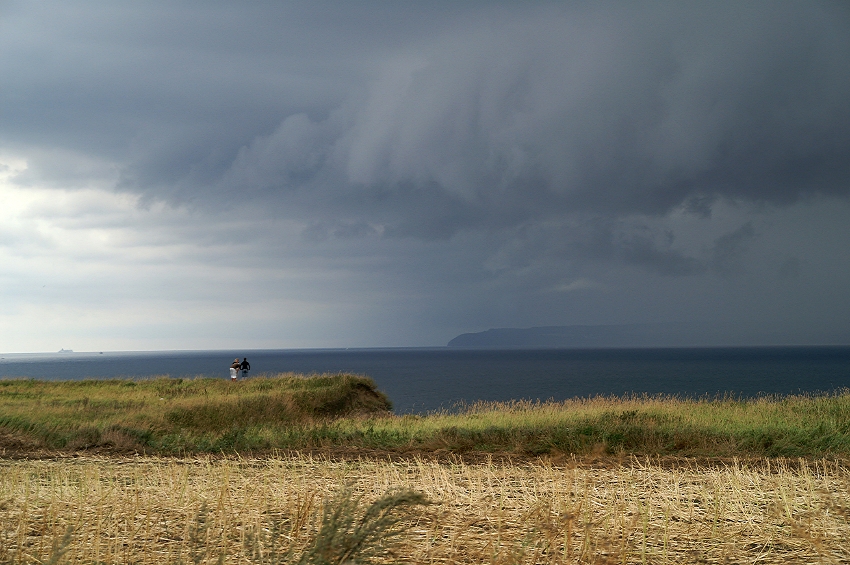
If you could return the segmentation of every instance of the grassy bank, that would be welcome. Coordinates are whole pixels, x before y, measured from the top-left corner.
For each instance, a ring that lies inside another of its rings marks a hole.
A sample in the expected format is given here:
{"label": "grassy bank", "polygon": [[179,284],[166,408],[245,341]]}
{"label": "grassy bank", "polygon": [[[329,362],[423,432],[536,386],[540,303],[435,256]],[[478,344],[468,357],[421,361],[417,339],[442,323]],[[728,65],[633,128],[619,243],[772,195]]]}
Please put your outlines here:
{"label": "grassy bank", "polygon": [[60,381],[0,380],[0,446],[13,450],[27,447],[71,450],[100,449],[142,451],[167,453],[232,451],[236,449],[264,449],[283,446],[295,430],[308,429],[336,419],[367,414],[389,414],[391,403],[367,377],[344,374],[307,377],[291,374],[261,377],[233,383],[222,379],[180,379]]}
{"label": "grassy bank", "polygon": [[369,378],[351,375],[300,376],[282,375],[233,383],[221,379],[51,382],[27,380],[0,381],[0,448],[7,454],[35,449],[132,451],[153,454],[178,454],[212,452],[260,453],[276,450],[370,450],[393,453],[502,453],[530,456],[546,454],[622,454],[724,457],[816,457],[850,455],[850,392],[755,399],[597,398],[541,403],[476,404],[454,413],[396,416],[389,412],[390,403]]}

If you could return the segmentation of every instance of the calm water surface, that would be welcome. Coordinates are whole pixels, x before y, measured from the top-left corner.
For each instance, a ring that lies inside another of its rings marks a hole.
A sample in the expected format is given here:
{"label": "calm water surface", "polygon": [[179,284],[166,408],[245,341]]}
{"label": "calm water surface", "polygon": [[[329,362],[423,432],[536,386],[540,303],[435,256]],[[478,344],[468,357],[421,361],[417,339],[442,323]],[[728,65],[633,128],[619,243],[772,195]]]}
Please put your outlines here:
{"label": "calm water surface", "polygon": [[850,386],[850,347],[763,347],[755,348],[594,349],[532,350],[475,350],[437,348],[324,350],[273,350],[32,354],[0,354],[0,378],[23,377],[42,379],[131,378],[166,374],[175,377],[209,376],[227,378],[229,364],[236,356],[247,357],[252,365],[251,375],[292,371],[301,373],[350,372],[369,375],[391,397],[397,413],[422,412],[452,407],[457,403],[481,400],[542,399],[564,399],[581,396],[639,393],[698,396],[728,393],[745,396],[831,391]]}

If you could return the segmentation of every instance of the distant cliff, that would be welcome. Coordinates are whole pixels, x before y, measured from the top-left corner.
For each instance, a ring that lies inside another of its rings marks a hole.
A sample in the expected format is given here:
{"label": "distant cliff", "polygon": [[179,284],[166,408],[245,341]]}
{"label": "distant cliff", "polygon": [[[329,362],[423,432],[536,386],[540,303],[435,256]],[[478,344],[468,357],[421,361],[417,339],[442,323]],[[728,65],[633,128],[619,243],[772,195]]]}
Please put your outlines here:
{"label": "distant cliff", "polygon": [[453,347],[505,348],[543,348],[627,346],[647,341],[640,330],[641,326],[612,325],[596,326],[574,325],[572,326],[552,326],[525,328],[497,328],[475,333],[467,333],[460,335],[449,341],[448,346]]}
{"label": "distant cliff", "polygon": [[553,348],[662,347],[717,346],[827,345],[850,345],[850,334],[825,330],[821,333],[815,332],[802,336],[792,328],[778,326],[754,324],[747,326],[730,322],[724,323],[717,322],[689,323],[672,323],[550,326],[523,328],[499,328],[473,333],[464,333],[449,341],[448,347],[514,349]]}
{"label": "distant cliff", "polygon": [[698,329],[678,324],[631,324],[627,325],[588,325],[550,326],[526,328],[497,328],[475,333],[467,333],[457,336],[448,343],[448,347],[491,348],[571,348],[594,347],[654,347],[722,344],[728,343],[728,337],[721,334],[711,335],[703,329]]}

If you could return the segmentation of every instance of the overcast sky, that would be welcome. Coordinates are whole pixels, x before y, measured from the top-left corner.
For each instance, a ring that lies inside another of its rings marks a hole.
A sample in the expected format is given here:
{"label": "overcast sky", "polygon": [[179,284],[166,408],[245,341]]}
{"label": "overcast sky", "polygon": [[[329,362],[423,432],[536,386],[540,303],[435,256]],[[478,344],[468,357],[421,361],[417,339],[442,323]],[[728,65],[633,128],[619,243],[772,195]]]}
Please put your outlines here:
{"label": "overcast sky", "polygon": [[585,324],[677,323],[739,343],[850,343],[850,6],[845,2],[318,2],[49,2],[0,2],[0,351],[115,350],[397,346],[443,345],[459,333],[506,327]]}

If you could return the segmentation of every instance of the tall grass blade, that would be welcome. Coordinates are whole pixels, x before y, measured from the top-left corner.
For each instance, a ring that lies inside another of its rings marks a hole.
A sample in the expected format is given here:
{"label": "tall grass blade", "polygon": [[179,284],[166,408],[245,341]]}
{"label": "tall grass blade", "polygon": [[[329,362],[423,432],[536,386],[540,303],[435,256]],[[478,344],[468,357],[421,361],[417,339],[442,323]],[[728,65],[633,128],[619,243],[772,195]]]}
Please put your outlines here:
{"label": "tall grass blade", "polygon": [[320,528],[311,544],[301,555],[297,565],[342,565],[348,563],[370,563],[373,558],[383,555],[396,544],[408,528],[415,508],[430,503],[424,495],[410,490],[402,490],[388,493],[362,510],[361,497],[355,497],[351,489],[347,489],[334,500],[325,505]]}

